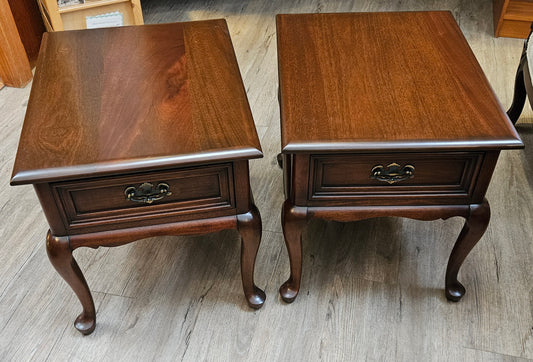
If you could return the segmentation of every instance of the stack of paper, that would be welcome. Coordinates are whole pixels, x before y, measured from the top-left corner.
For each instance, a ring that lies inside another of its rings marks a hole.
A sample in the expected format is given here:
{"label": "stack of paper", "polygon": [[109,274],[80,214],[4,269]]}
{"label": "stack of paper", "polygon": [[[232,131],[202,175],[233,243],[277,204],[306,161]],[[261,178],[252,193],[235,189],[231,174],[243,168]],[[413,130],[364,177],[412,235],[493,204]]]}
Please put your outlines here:
{"label": "stack of paper", "polygon": [[63,7],[73,5],[84,4],[85,0],[57,0],[57,2],[59,7]]}
{"label": "stack of paper", "polygon": [[108,27],[114,27],[123,26],[123,14],[118,11],[102,14],[94,16],[86,16],[86,25],[87,29],[99,28]]}

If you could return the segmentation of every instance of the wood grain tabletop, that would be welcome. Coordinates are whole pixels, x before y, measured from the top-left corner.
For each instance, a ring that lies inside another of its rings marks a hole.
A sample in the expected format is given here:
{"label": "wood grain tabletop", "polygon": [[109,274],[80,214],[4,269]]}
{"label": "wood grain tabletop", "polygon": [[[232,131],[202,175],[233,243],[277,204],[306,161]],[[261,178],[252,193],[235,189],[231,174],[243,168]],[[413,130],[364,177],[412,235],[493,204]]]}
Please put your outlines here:
{"label": "wood grain tabletop", "polygon": [[11,184],[20,184],[167,168],[183,165],[194,165],[208,160],[245,159],[262,157],[261,149],[225,20],[205,21],[77,31],[47,33],[44,38],[15,163]]}
{"label": "wood grain tabletop", "polygon": [[281,109],[282,146],[283,152],[329,152],[392,150],[490,149],[519,148],[524,145],[509,121],[451,13],[446,11],[426,12],[340,13],[322,14],[286,14],[277,16],[278,55]]}

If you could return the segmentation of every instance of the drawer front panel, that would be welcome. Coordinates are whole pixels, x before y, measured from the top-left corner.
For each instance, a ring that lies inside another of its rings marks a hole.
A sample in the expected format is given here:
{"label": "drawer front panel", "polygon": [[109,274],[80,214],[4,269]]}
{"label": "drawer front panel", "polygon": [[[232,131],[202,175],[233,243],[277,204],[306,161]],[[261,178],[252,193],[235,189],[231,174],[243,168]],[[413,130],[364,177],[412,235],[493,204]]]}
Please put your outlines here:
{"label": "drawer front panel", "polygon": [[[431,202],[431,198],[435,198],[435,203],[461,203],[467,201],[472,194],[475,181],[483,156],[483,152],[455,152],[453,153],[423,153],[375,154],[341,155],[312,155],[310,159],[310,181],[308,197],[309,205],[320,205],[321,201],[329,203],[334,202],[352,204],[398,204],[398,201],[405,201],[406,204],[415,203],[423,198],[425,203]],[[374,176],[377,169],[383,170],[384,176],[379,178]],[[412,175],[406,172],[412,168]],[[394,175],[386,175],[388,171]]]}
{"label": "drawer front panel", "polygon": [[[232,169],[231,163],[221,165],[191,168],[126,176],[104,178],[74,182],[57,183],[52,185],[54,193],[64,212],[64,222],[70,229],[100,222],[105,224],[122,223],[128,220],[142,221],[144,219],[154,220],[154,218],[174,215],[178,216],[192,215],[190,219],[196,218],[195,214],[209,211],[234,208]],[[140,193],[141,185],[147,190],[154,190],[152,200],[144,199],[145,194]],[[157,194],[157,188],[160,184],[169,189],[166,194]],[[137,191],[137,197],[127,197],[127,189]]]}

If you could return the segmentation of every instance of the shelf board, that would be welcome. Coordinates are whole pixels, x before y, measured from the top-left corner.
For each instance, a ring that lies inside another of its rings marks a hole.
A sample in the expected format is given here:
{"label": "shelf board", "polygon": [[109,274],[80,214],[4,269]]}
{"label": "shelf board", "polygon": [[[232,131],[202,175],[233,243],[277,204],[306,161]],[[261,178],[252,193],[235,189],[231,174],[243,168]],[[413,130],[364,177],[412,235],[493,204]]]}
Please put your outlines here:
{"label": "shelf board", "polygon": [[533,22],[533,1],[514,1],[510,0],[508,6],[504,15],[504,20],[526,21]]}
{"label": "shelf board", "polygon": [[59,10],[58,8],[60,14],[78,11],[96,7],[99,7],[109,5],[126,2],[128,2],[131,0],[85,0],[87,1],[83,4],[72,5],[63,7],[59,7]]}

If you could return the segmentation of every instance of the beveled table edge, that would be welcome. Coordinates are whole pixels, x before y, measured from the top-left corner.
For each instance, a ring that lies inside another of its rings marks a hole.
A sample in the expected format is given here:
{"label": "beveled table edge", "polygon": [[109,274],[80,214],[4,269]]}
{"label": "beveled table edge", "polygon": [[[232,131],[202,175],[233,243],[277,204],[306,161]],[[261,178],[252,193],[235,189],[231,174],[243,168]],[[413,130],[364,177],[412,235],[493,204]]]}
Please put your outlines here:
{"label": "beveled table edge", "polygon": [[[282,153],[308,153],[312,152],[341,153],[353,151],[358,153],[365,152],[421,151],[488,150],[519,149],[524,148],[524,144],[487,79],[485,78],[492,94],[499,105],[502,120],[509,131],[511,137],[507,138],[478,139],[458,140],[449,141],[440,139],[422,140],[401,140],[388,142],[372,141],[362,141],[352,140],[331,142],[324,140],[311,142],[304,140],[291,140],[287,142],[285,138],[284,124],[287,118],[283,101],[283,83],[281,73],[281,54],[278,48],[278,54],[277,58],[278,64],[280,115]],[[280,28],[280,19],[302,16],[331,16],[361,14],[369,14],[365,12],[331,12],[329,13],[284,13],[276,15],[276,24],[278,47],[281,35]],[[460,28],[451,11],[447,10],[434,10],[424,11],[414,10],[412,11],[390,11],[370,12],[374,14],[428,13],[445,13],[451,18],[463,37],[482,73],[484,72]]]}
{"label": "beveled table edge", "polygon": [[416,152],[463,151],[517,149],[521,149],[525,146],[519,137],[516,139],[494,139],[488,140],[442,141],[407,141],[359,142],[355,141],[339,142],[308,142],[304,141],[298,142],[292,142],[282,147],[282,153],[310,153],[314,152],[335,153],[358,152],[356,153],[370,152],[377,153],[375,152],[383,153],[399,151],[404,152],[409,151]]}
{"label": "beveled table edge", "polygon": [[226,149],[202,152],[191,154],[172,156],[166,156],[147,158],[142,158],[112,161],[101,163],[52,168],[47,168],[28,170],[18,170],[14,169],[10,182],[11,186],[78,179],[84,179],[102,176],[121,175],[131,173],[137,173],[158,170],[158,171],[178,167],[202,165],[208,163],[210,164],[231,161],[262,158],[263,154],[261,150],[253,147],[248,148]]}
{"label": "beveled table edge", "polygon": [[301,16],[319,16],[328,15],[326,16],[335,15],[340,15],[363,14],[393,14],[416,13],[447,13],[453,17],[453,14],[451,10],[398,10],[392,10],[390,11],[370,11],[372,12],[364,11],[352,11],[328,12],[318,13],[314,12],[292,13],[280,13],[276,14],[276,18],[286,17]]}

